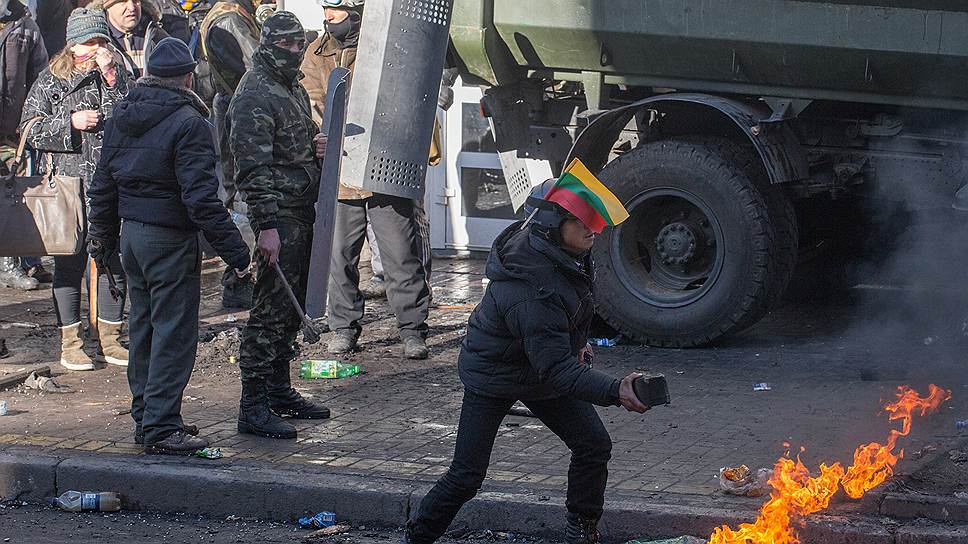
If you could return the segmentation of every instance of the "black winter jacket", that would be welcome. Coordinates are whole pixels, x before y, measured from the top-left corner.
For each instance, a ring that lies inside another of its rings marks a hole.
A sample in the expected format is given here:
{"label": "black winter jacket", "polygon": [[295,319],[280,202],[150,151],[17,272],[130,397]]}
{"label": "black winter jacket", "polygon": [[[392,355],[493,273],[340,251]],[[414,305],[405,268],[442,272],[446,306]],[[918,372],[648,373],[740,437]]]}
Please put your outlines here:
{"label": "black winter jacket", "polygon": [[156,78],[146,77],[141,79],[118,106],[106,128],[101,157],[89,192],[91,237],[106,240],[116,240],[121,218],[180,230],[201,231],[226,263],[238,270],[249,265],[249,251],[226,209],[217,197],[216,156],[211,124],[206,120],[209,111],[195,94],[185,89],[166,86]]}
{"label": "black winter jacket", "polygon": [[588,330],[594,313],[593,268],[590,257],[577,260],[556,246],[526,229],[522,231],[519,221],[507,228],[494,242],[486,267],[486,276],[491,280],[480,303],[471,315],[459,358],[459,373],[465,388],[477,394],[491,397],[536,400],[568,396],[605,406],[614,405],[618,402],[619,380],[578,362],[578,351],[586,345]]}

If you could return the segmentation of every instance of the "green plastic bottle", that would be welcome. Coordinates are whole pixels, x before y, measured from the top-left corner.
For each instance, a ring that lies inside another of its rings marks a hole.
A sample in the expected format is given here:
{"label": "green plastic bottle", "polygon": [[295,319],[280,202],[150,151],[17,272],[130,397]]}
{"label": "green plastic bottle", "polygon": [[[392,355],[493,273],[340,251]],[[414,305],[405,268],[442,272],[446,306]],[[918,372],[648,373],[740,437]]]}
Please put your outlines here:
{"label": "green plastic bottle", "polygon": [[361,366],[344,363],[336,360],[305,360],[300,363],[299,377],[303,379],[335,379],[344,378],[360,374],[362,371]]}

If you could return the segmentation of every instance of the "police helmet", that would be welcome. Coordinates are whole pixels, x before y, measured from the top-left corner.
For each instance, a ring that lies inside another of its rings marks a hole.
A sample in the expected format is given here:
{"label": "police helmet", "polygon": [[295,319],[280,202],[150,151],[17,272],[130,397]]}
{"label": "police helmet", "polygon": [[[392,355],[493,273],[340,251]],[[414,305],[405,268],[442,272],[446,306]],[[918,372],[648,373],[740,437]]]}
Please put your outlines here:
{"label": "police helmet", "polygon": [[524,209],[526,216],[530,218],[530,223],[535,226],[549,230],[559,229],[560,225],[570,214],[557,203],[549,201],[544,198],[555,185],[557,180],[551,177],[533,188],[525,203]]}
{"label": "police helmet", "polygon": [[363,6],[365,1],[366,0],[317,0],[317,3],[324,8],[345,8],[350,9]]}

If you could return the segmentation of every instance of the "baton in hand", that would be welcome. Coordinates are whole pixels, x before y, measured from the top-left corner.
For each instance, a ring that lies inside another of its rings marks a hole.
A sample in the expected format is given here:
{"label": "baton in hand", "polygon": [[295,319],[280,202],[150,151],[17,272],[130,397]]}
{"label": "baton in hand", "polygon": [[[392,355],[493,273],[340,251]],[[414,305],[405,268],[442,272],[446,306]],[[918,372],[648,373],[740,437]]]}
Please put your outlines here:
{"label": "baton in hand", "polygon": [[312,322],[303,310],[298,300],[285,277],[277,261],[273,266],[281,281],[288,295],[295,310],[299,315],[303,325],[303,332],[305,340],[311,344],[314,344],[320,341],[320,335],[316,330]]}

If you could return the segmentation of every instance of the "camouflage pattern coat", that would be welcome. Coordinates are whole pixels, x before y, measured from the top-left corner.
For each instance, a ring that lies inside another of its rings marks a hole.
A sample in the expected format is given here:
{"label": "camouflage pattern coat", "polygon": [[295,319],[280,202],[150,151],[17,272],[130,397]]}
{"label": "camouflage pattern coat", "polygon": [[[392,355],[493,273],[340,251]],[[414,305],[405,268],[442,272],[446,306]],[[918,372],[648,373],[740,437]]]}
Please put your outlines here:
{"label": "camouflage pattern coat", "polygon": [[313,138],[320,131],[312,117],[308,94],[296,77],[287,78],[276,64],[276,60],[263,47],[253,55],[253,67],[243,77],[229,106],[230,146],[237,167],[236,180],[248,206],[250,222],[261,230],[272,229],[280,217],[296,218],[311,223],[315,220],[314,205],[318,197],[320,166],[314,154]]}

